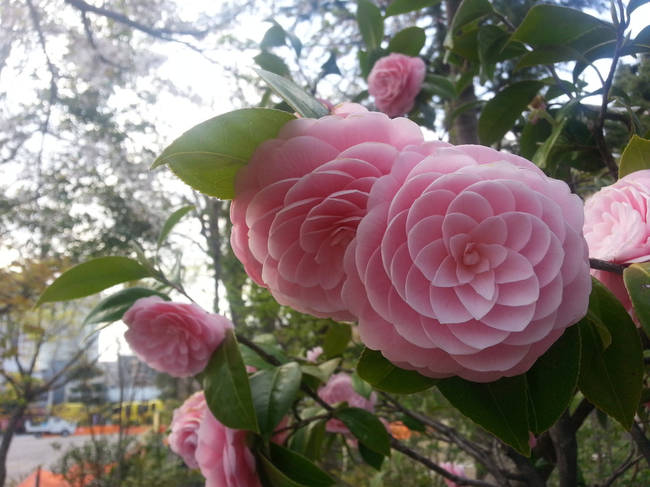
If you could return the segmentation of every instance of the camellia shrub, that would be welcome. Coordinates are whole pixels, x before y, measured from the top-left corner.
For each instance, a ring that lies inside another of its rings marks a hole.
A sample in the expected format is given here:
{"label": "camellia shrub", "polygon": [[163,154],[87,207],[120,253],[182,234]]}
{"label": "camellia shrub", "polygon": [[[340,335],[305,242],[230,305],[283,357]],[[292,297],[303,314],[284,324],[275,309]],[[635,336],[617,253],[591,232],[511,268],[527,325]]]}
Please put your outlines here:
{"label": "camellia shrub", "polygon": [[[615,6],[611,24],[571,8],[539,4],[516,27],[488,2],[460,1],[444,43],[454,72],[445,78],[419,56],[425,31],[412,25],[382,45],[384,20],[438,2],[394,2],[384,11],[367,0],[359,0],[357,18],[365,49],[358,60],[379,114],[357,103],[323,104],[280,74],[260,69],[259,75],[290,109],[246,108],[217,116],[187,131],[165,149],[152,166],[166,166],[193,189],[230,202],[231,248],[253,282],[268,289],[277,302],[316,317],[335,320],[329,340],[296,359],[251,340],[226,318],[169,298],[172,292],[191,300],[179,281],[168,278],[157,261],[140,252],[137,259],[116,256],[102,257],[80,264],[61,275],[43,294],[39,303],[79,298],[127,281],[147,279],[156,285],[126,288],[106,298],[89,314],[90,323],[123,319],[130,329],[125,335],[137,355],[155,369],[178,377],[195,376],[203,388],[174,412],[169,445],[192,468],[199,468],[209,486],[335,486],[338,473],[322,458],[339,435],[339,449],[377,469],[395,450],[445,479],[447,485],[510,485],[511,480],[544,486],[556,465],[561,485],[576,485],[575,434],[594,406],[630,432],[641,452],[648,444],[640,418],[645,375],[644,354],[650,328],[650,243],[648,236],[650,141],[633,134],[617,165],[603,135],[612,79],[601,87],[603,102],[591,139],[601,173],[622,178],[583,201],[573,172],[565,168],[582,156],[583,144],[567,148],[578,124],[586,125],[573,111],[585,94],[555,74],[553,65],[573,60],[575,79],[606,47],[613,58],[647,51],[647,33],[633,39],[625,33],[634,7]],[[477,124],[480,144],[453,144],[426,138],[419,124],[428,104],[453,102],[468,87],[461,70],[473,65],[484,78],[505,62],[551,69],[553,77],[513,81],[483,103]],[[451,427],[401,403],[402,394],[434,394],[433,389],[498,443],[508,459],[503,465]],[[437,462],[406,444],[418,432],[443,436],[480,468],[453,461]],[[507,142],[509,132],[520,137],[521,156],[489,146]],[[181,208],[164,225],[161,242],[187,211]],[[555,22],[563,25],[555,37],[547,30]],[[623,472],[642,460],[641,456],[622,465]],[[524,110],[532,112],[519,127]],[[352,360],[340,359],[346,349]]]}

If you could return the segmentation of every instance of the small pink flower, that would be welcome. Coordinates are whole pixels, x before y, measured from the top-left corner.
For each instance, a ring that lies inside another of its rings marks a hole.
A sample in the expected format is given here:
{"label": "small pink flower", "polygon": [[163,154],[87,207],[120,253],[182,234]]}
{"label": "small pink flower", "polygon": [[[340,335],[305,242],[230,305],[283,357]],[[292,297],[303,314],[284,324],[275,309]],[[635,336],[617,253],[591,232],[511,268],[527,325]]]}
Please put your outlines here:
{"label": "small pink flower", "polygon": [[191,468],[198,468],[198,464],[195,458],[195,454],[198,443],[197,433],[202,419],[207,407],[203,391],[199,391],[190,396],[180,407],[174,410],[170,427],[169,444],[172,451],[182,457],[187,466]]}
{"label": "small pink flower", "polygon": [[[590,257],[617,263],[627,263],[650,261],[650,170],[642,170],[628,174],[612,185],[605,187],[587,199],[584,209],[585,213],[584,235],[588,245]],[[631,301],[623,283],[622,276],[604,271],[592,271],[594,275],[613,292],[630,312],[632,308]]]}
{"label": "small pink flower", "polygon": [[323,352],[323,348],[321,346],[317,346],[307,351],[306,356],[306,360],[310,362],[316,362],[317,360]]}
{"label": "small pink flower", "polygon": [[235,430],[228,428],[215,419],[208,409],[205,414],[198,430],[198,444],[195,457],[201,472],[206,479],[206,487],[262,487],[256,471],[255,459],[247,444],[247,432],[242,430]]}
{"label": "small pink flower", "polygon": [[368,91],[375,99],[375,104],[379,110],[391,117],[401,116],[410,112],[414,105],[415,96],[420,92],[427,68],[421,58],[394,53],[378,60],[373,67],[368,78]]}
{"label": "small pink flower", "polygon": [[[331,376],[326,384],[318,390],[318,394],[321,399],[331,405],[342,402],[347,402],[348,406],[364,409],[373,412],[377,397],[373,391],[367,399],[355,391],[351,377],[345,373],[339,373]],[[333,433],[349,433],[348,428],[339,419],[330,419],[326,425],[326,431]]]}
{"label": "small pink flower", "polygon": [[[466,477],[465,469],[463,465],[461,464],[449,462],[444,462],[439,465],[444,469],[448,471],[448,472],[460,477]],[[443,479],[447,487],[460,487],[458,483],[445,478]]]}
{"label": "small pink flower", "polygon": [[586,244],[581,234],[583,222],[582,203],[563,182],[546,177],[541,170],[523,158],[479,146],[436,146],[408,156],[403,153],[390,174],[378,180],[370,193],[366,213],[345,256],[345,269],[349,277],[343,289],[344,300],[358,317],[361,340],[399,366],[436,378],[458,375],[470,381],[487,382],[524,373],[561,336],[565,328],[577,322],[586,313],[591,286]]}
{"label": "small pink flower", "polygon": [[365,213],[367,196],[374,181],[389,171],[400,150],[409,144],[422,142],[422,135],[417,125],[404,118],[392,120],[382,114],[368,111],[358,105],[348,103],[334,107],[333,114],[319,119],[302,118],[290,121],[281,130],[276,139],[266,141],[257,148],[248,165],[237,174],[236,194],[231,207],[232,234],[231,243],[234,253],[244,265],[247,273],[255,282],[268,288],[279,303],[316,316],[345,320],[354,319],[342,302],[340,294],[344,278],[342,263],[344,252],[355,234],[357,225]]}
{"label": "small pink flower", "polygon": [[196,305],[164,301],[156,296],[138,299],[123,316],[123,320],[129,327],[124,336],[134,353],[143,361],[153,368],[175,377],[185,377],[197,374],[205,368],[212,354],[224,339],[226,331],[232,328],[232,323],[222,316],[208,313]]}

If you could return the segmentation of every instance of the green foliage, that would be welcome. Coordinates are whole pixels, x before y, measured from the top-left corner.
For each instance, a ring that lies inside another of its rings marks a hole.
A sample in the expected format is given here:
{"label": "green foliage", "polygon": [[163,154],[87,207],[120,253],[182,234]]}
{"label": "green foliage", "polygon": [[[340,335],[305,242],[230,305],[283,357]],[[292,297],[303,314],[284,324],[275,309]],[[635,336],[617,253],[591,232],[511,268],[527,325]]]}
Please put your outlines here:
{"label": "green foliage", "polygon": [[304,485],[308,487],[327,487],[335,484],[336,482],[331,476],[318,467],[308,459],[292,450],[283,447],[274,443],[270,443],[270,459],[274,466],[299,485]]}
{"label": "green foliage", "polygon": [[151,271],[136,261],[127,257],[111,256],[93,259],[78,265],[66,271],[53,282],[43,293],[37,302],[36,306],[49,302],[66,301],[92,295],[117,284],[141,279],[147,277],[151,277]]}
{"label": "green foliage", "polygon": [[330,358],[340,355],[346,350],[351,337],[351,329],[349,325],[341,323],[332,322],[329,326],[326,334],[324,338],[323,349],[326,356]]}
{"label": "green foliage", "polygon": [[165,241],[169,235],[172,230],[181,219],[186,215],[193,210],[195,210],[195,206],[191,205],[186,205],[174,211],[167,219],[163,225],[157,241],[157,246],[160,247]]}
{"label": "green foliage", "polygon": [[129,287],[115,293],[107,297],[98,303],[88,314],[84,320],[84,324],[104,323],[108,323],[120,320],[124,314],[138,299],[151,296],[157,296],[169,302],[171,297],[163,293],[148,288],[140,287]]}
{"label": "green foliage", "polygon": [[357,7],[356,18],[358,23],[362,38],[368,50],[372,51],[380,47],[384,34],[384,25],[382,15],[378,7],[371,0],[357,0]]}
{"label": "green foliage", "polygon": [[231,428],[260,432],[247,372],[233,332],[228,330],[222,343],[213,354],[203,374],[203,386],[207,403],[214,416],[223,424]]}
{"label": "green foliage", "polygon": [[262,70],[256,70],[263,80],[298,113],[304,117],[311,118],[319,118],[328,114],[327,109],[319,102],[291,81],[271,72]]}
{"label": "green foliage", "polygon": [[424,46],[426,39],[425,31],[419,27],[409,27],[394,35],[394,36],[390,41],[388,47],[388,51],[392,53],[400,53],[411,56],[417,56]]}
{"label": "green foliage", "polygon": [[619,177],[623,177],[635,171],[647,169],[650,169],[650,140],[642,138],[636,135],[633,135],[623,152],[621,156],[619,168]]}
{"label": "green foliage", "polygon": [[435,5],[441,2],[441,0],[394,0],[389,5],[386,10],[386,17],[407,13],[418,10]]}
{"label": "green foliage", "polygon": [[155,161],[152,168],[166,164],[180,179],[193,188],[205,194],[227,200],[234,196],[234,181],[236,173],[241,167],[245,166],[259,144],[268,139],[275,137],[283,125],[294,118],[291,114],[282,111],[259,108],[253,108],[233,111],[210,119],[190,129],[169,145]]}
{"label": "green foliage", "polygon": [[630,296],[636,316],[641,324],[647,335],[650,336],[650,263],[633,263],[623,271],[623,277],[625,286]]}
{"label": "green foliage", "polygon": [[378,418],[373,414],[363,409],[351,407],[336,410],[334,414],[336,418],[341,420],[354,436],[366,447],[376,453],[385,456],[390,456],[390,437],[384,426]]}
{"label": "green foliage", "polygon": [[362,353],[357,366],[357,372],[361,378],[368,382],[376,389],[390,393],[407,394],[413,393],[425,390],[433,386],[437,381],[431,378],[423,376],[417,372],[400,369],[384,358],[381,352],[372,350],[365,348]]}
{"label": "green foliage", "polygon": [[[578,385],[580,390],[590,402],[622,424],[625,429],[631,428],[641,395],[644,368],[641,344],[635,325],[622,305],[601,283],[594,279],[592,293],[590,297],[590,312],[580,324],[582,355]],[[597,328],[598,324],[592,315],[606,327],[611,343],[604,343]]]}
{"label": "green foliage", "polygon": [[268,439],[289,410],[295,399],[300,386],[302,373],[299,365],[294,361],[281,366],[259,371],[250,378],[250,385],[252,392],[252,396],[257,418],[261,433]]}

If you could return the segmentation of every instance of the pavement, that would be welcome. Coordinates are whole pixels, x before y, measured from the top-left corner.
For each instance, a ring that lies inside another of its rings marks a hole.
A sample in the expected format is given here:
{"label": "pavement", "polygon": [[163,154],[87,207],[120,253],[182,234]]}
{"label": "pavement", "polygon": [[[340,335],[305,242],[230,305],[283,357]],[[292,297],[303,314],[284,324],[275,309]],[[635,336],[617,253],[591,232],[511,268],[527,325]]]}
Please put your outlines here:
{"label": "pavement", "polygon": [[90,436],[70,436],[66,437],[56,436],[46,436],[39,438],[29,435],[15,435],[10,447],[7,460],[7,486],[10,487],[16,485],[25,478],[40,465],[44,468],[49,470],[68,449],[74,446],[80,446],[85,442],[90,440]]}

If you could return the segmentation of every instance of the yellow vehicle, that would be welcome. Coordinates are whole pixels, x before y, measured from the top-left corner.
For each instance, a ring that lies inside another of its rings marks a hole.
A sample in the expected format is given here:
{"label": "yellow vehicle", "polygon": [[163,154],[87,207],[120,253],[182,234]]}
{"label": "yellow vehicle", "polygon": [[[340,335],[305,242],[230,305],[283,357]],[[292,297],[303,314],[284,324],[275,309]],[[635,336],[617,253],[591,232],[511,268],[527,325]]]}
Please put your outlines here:
{"label": "yellow vehicle", "polygon": [[89,410],[87,405],[81,402],[66,402],[52,406],[52,415],[62,418],[68,421],[83,423],[87,422],[87,418]]}
{"label": "yellow vehicle", "polygon": [[164,408],[163,400],[156,399],[145,401],[129,401],[114,405],[112,411],[111,420],[115,423],[120,422],[120,417],[122,424],[133,425],[138,425],[153,424],[155,419]]}

